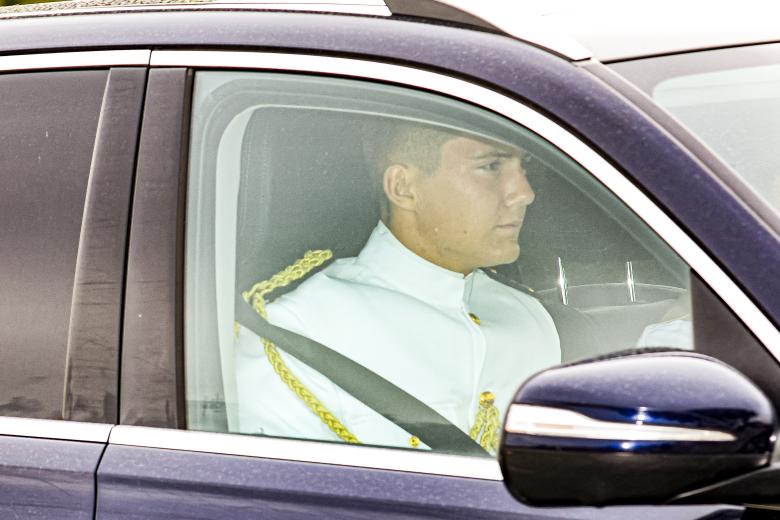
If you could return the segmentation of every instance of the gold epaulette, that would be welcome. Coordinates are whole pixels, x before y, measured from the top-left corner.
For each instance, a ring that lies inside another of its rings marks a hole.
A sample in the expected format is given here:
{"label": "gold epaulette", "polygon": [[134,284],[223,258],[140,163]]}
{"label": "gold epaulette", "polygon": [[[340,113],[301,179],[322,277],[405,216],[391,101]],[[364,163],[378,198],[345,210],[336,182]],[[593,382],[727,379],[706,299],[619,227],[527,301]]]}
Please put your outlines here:
{"label": "gold epaulette", "polygon": [[[295,395],[305,403],[310,410],[318,416],[323,423],[341,439],[348,443],[356,444],[361,442],[325,406],[295,375],[286,365],[275,345],[264,338],[260,338],[269,362],[279,377]],[[258,282],[248,291],[242,293],[243,298],[251,305],[262,318],[267,320],[266,302],[265,297],[274,290],[286,286],[295,281],[304,277],[310,272],[332,258],[333,254],[331,250],[306,251],[304,256],[269,279]]]}

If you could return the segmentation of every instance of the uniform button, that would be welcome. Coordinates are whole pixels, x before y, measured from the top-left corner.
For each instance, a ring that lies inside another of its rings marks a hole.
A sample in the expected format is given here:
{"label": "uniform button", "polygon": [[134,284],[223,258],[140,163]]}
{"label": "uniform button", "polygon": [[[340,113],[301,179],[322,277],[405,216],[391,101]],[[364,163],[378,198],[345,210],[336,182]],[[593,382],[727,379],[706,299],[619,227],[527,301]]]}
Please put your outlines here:
{"label": "uniform button", "polygon": [[473,313],[469,313],[469,316],[472,321],[477,325],[480,325],[481,322],[479,318]]}
{"label": "uniform button", "polygon": [[414,448],[420,447],[419,446],[421,441],[420,440],[417,436],[411,436],[409,440],[410,445]]}

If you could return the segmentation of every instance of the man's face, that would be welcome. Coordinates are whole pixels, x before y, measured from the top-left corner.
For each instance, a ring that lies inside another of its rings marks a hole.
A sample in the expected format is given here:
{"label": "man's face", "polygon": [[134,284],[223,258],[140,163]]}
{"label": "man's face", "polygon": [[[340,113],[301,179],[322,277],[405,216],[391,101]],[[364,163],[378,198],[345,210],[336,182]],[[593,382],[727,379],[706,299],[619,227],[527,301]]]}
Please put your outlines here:
{"label": "man's face", "polygon": [[441,148],[438,167],[432,174],[419,176],[417,190],[419,200],[417,215],[418,232],[428,250],[423,252],[423,256],[443,267],[466,274],[476,268],[510,263],[516,260],[519,254],[518,238],[527,206],[533,202],[534,194],[521,163],[523,151],[464,137],[458,137],[445,142]]}

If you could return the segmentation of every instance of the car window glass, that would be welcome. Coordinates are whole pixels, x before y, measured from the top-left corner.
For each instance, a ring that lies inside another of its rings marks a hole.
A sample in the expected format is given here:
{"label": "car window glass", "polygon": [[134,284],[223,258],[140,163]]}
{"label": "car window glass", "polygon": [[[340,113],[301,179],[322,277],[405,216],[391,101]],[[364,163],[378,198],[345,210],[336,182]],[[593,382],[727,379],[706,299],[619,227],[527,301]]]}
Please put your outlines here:
{"label": "car window glass", "polygon": [[652,59],[613,65],[617,70],[626,75],[649,93],[657,103],[667,109],[708,145],[750,185],[758,196],[762,198],[780,215],[780,177],[776,173],[779,163],[775,151],[780,145],[780,44],[736,49],[726,49]]}
{"label": "car window glass", "polygon": [[0,280],[0,415],[40,418],[61,418],[71,300],[83,209],[93,147],[107,71],[89,71],[48,72],[0,75],[0,186]]}
{"label": "car window glass", "polygon": [[503,414],[519,385],[533,373],[557,364],[637,347],[693,348],[687,265],[621,202],[571,159],[535,134],[492,113],[461,102],[415,90],[351,80],[265,73],[204,71],[195,75],[186,229],[185,290],[185,346],[187,421],[192,429],[428,450],[425,423],[403,428],[365,405],[359,394],[371,394],[371,381],[348,392],[321,373],[329,363],[313,355],[308,365],[273,341],[261,339],[241,313],[248,309],[275,325],[315,341],[310,350],[332,349],[410,393],[484,448],[485,457],[494,454]]}

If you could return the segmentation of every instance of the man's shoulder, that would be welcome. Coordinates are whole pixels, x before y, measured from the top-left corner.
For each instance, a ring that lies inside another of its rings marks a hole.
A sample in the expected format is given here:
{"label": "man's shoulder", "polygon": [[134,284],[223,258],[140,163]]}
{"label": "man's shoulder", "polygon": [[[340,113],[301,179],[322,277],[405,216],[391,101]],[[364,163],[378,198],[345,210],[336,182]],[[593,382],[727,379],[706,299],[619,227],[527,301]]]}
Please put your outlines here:
{"label": "man's shoulder", "polygon": [[297,288],[287,294],[284,298],[301,295],[308,297],[321,292],[350,290],[361,284],[365,285],[372,281],[373,275],[366,267],[359,262],[357,257],[350,257],[338,259],[320,271],[304,279]]}
{"label": "man's shoulder", "polygon": [[293,290],[273,301],[269,306],[269,312],[273,312],[274,308],[284,308],[289,311],[301,313],[306,309],[314,308],[324,312],[332,310],[334,305],[343,304],[346,300],[353,299],[368,291],[378,288],[378,282],[375,274],[358,262],[356,257],[350,257],[336,260],[324,269],[308,277]]}

